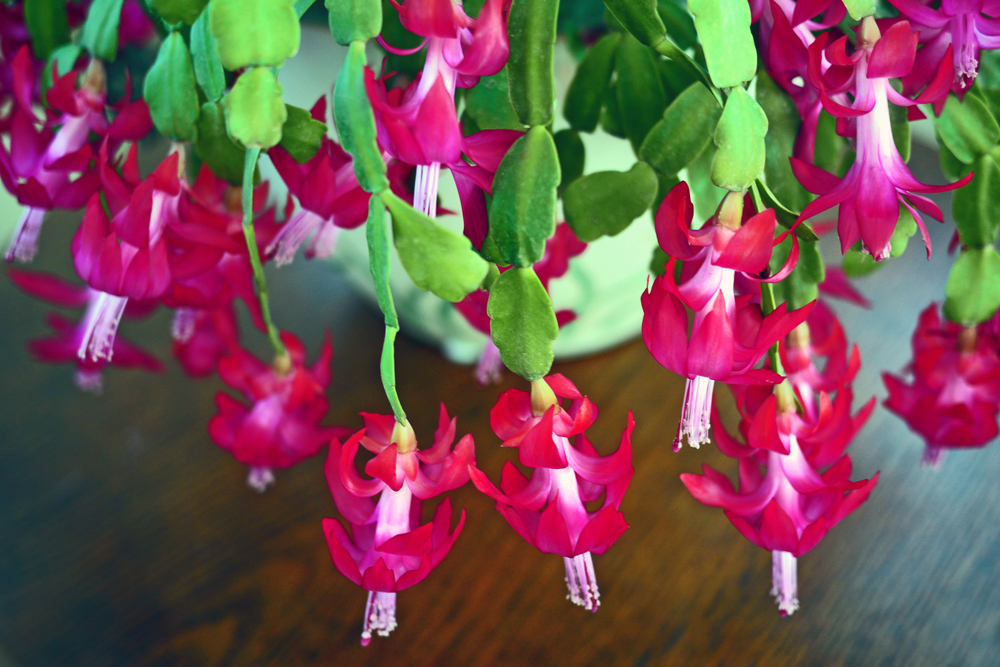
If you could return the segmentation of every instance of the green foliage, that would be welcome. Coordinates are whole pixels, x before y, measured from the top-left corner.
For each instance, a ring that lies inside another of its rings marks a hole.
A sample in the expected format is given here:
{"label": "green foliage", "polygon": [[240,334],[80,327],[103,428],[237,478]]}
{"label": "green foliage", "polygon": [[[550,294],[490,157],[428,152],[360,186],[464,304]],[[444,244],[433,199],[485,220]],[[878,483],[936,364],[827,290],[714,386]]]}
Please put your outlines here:
{"label": "green foliage", "polygon": [[327,127],[323,122],[313,119],[309,111],[290,105],[286,105],[286,120],[282,127],[281,139],[279,145],[287,151],[297,163],[305,163],[312,159],[320,149],[322,138],[326,135]]}
{"label": "green foliage", "polygon": [[768,118],[757,102],[740,86],[731,90],[724,110],[715,131],[714,142],[717,149],[711,168],[712,183],[731,191],[744,191],[763,173],[766,155],[766,147],[764,139],[768,129]]}
{"label": "green foliage", "polygon": [[688,6],[694,20],[704,51],[709,73],[714,84],[720,88],[737,86],[753,78],[757,68],[757,54],[750,28],[750,5],[744,0],[689,0]]}
{"label": "green foliage", "polygon": [[390,211],[393,221],[393,239],[402,264],[417,287],[432,292],[443,299],[454,302],[461,301],[466,295],[479,288],[488,272],[488,263],[474,251],[468,238],[440,226],[427,216],[417,211],[387,189],[379,195]]}
{"label": "green foliage", "polygon": [[677,97],[664,112],[662,118],[648,133],[639,150],[639,157],[666,175],[675,175],[699,156],[710,142],[712,134],[722,114],[722,109],[715,98],[705,86],[698,82],[692,84]]}
{"label": "green foliage", "polygon": [[974,176],[971,182],[954,192],[952,203],[952,213],[958,228],[962,244],[971,247],[982,247],[991,245],[995,242],[1000,223],[1000,167],[997,162],[1000,157],[1000,147],[978,158],[972,165]]}
{"label": "green foliage", "polygon": [[88,11],[86,20],[83,27],[81,42],[86,49],[99,58],[108,61],[114,61],[117,55],[118,47],[118,29],[124,0],[94,0]]}
{"label": "green foliage", "polygon": [[387,225],[385,223],[385,204],[377,197],[370,197],[368,218],[366,224],[366,236],[368,248],[370,269],[374,283],[378,303],[384,315],[386,326],[398,329],[399,325],[390,286],[391,261],[390,256],[390,239]]}
{"label": "green foliage", "polygon": [[563,196],[565,217],[577,237],[586,242],[591,242],[603,236],[614,236],[625,229],[651,206],[657,193],[659,182],[653,169],[643,162],[637,162],[628,172],[607,171],[597,172],[580,178],[568,186]]}
{"label": "green foliage", "polygon": [[946,299],[944,307],[945,316],[952,321],[968,326],[975,325],[990,319],[1000,307],[1000,256],[992,246],[982,248],[970,248],[963,251],[953,266],[945,288]]}
{"label": "green foliage", "polygon": [[66,0],[24,0],[23,8],[25,25],[31,39],[32,50],[36,58],[47,59],[55,49],[69,41],[69,29],[66,8]]}
{"label": "green foliage", "polygon": [[346,46],[355,40],[364,41],[375,38],[380,32],[382,25],[382,7],[381,0],[325,0],[325,5],[329,13],[329,26],[334,39],[340,44]]}
{"label": "green foliage", "polygon": [[935,121],[935,126],[943,142],[957,159],[965,164],[971,164],[980,156],[990,151],[1000,139],[1000,126],[983,101],[974,95],[967,95],[962,103],[954,96],[949,96],[941,114]]}
{"label": "green foliage", "polygon": [[479,129],[508,129],[523,130],[523,126],[513,108],[508,90],[508,81],[506,68],[493,76],[481,77],[477,86],[467,90],[465,98],[465,112],[475,122]]}
{"label": "green foliage", "polygon": [[615,55],[621,40],[621,34],[611,33],[602,38],[587,51],[577,68],[566,95],[563,115],[574,129],[584,132],[592,132],[596,129],[605,96],[608,89],[615,66]]}
{"label": "green foliage", "polygon": [[491,337],[500,352],[501,359],[507,368],[528,380],[538,379],[548,374],[553,360],[552,342],[557,338],[559,329],[550,297],[531,267],[512,268],[501,274],[491,286],[487,308],[487,312],[491,319]]}
{"label": "green foliage", "polygon": [[294,0],[211,0],[209,29],[217,41],[217,47],[220,60],[225,68],[232,71],[252,66],[280,67],[284,61],[297,53],[300,41],[299,20],[294,8]]}
{"label": "green foliage", "polygon": [[567,186],[576,180],[583,174],[585,163],[585,148],[579,133],[571,129],[564,129],[554,134],[553,138],[558,154],[561,178],[558,190],[561,195]]}
{"label": "green foliage", "polygon": [[561,178],[558,155],[553,138],[544,127],[536,126],[516,141],[503,159],[494,178],[489,234],[498,251],[501,264],[528,267],[540,260],[544,252],[545,241],[554,234],[555,224],[557,187]]}
{"label": "green foliage", "polygon": [[281,139],[282,127],[287,117],[287,111],[282,99],[284,90],[269,67],[254,67],[243,72],[225,99],[226,121],[230,136],[246,147],[267,149],[278,144]]}
{"label": "green foliage", "polygon": [[616,57],[617,82],[615,87],[618,105],[622,112],[621,119],[625,133],[637,154],[650,129],[662,118],[666,103],[666,95],[660,80],[653,53],[633,37],[626,35],[619,46]]}
{"label": "green foliage", "polygon": [[844,0],[844,4],[851,16],[855,21],[859,21],[866,16],[874,15],[876,8],[876,4],[875,0]]}
{"label": "green foliage", "polygon": [[222,103],[207,102],[202,105],[197,125],[197,137],[195,148],[197,157],[209,166],[216,175],[234,185],[241,185],[245,150],[233,141],[227,133],[225,115]]}
{"label": "green foliage", "polygon": [[764,178],[775,197],[795,211],[800,211],[810,202],[810,195],[801,185],[795,177],[790,166],[789,158],[792,154],[801,123],[800,117],[793,101],[763,70],[758,75],[756,87],[756,98],[768,119],[768,131],[765,137],[766,160],[764,167]]}
{"label": "green foliage", "polygon": [[657,10],[657,0],[604,0],[606,6],[611,13],[630,34],[644,44],[654,46],[663,41],[666,34],[666,29]]}
{"label": "green foliage", "polygon": [[150,114],[158,131],[176,141],[193,141],[196,137],[196,124],[200,113],[194,71],[184,39],[179,32],[171,32],[161,44],[156,60],[148,72],[144,84],[143,96],[149,107]]}
{"label": "green foliage", "polygon": [[376,195],[389,187],[385,164],[377,144],[375,119],[365,91],[364,82],[365,48],[363,42],[352,42],[347,57],[340,71],[334,90],[334,117],[343,148],[352,155],[355,173],[362,188]]}
{"label": "green foliage", "polygon": [[[797,309],[818,298],[818,286],[825,278],[825,267],[816,241],[799,241],[799,256],[795,267],[785,279],[773,285],[776,303],[787,302],[789,309]],[[792,247],[792,237],[790,236],[775,248],[769,265],[772,275],[781,269],[788,257]]]}
{"label": "green foliage", "polygon": [[508,83],[511,101],[519,119],[523,125],[536,126],[548,124],[552,119],[555,95],[553,56],[559,0],[515,0],[510,10],[507,27],[510,46],[510,56],[507,63]]}
{"label": "green foliage", "polygon": [[208,12],[203,12],[192,25],[190,35],[191,54],[196,79],[209,101],[219,101],[225,93],[226,84],[225,73],[219,58],[216,41],[208,27]]}
{"label": "green foliage", "polygon": [[152,0],[151,6],[168,25],[183,23],[190,25],[196,22],[209,0]]}

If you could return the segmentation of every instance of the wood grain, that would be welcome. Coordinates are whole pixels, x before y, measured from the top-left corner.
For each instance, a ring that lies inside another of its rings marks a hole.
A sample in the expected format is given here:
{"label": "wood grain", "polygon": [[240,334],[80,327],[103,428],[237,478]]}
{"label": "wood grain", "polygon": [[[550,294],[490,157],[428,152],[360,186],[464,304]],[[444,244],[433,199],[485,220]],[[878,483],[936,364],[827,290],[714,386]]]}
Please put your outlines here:
{"label": "wood grain", "polygon": [[[173,366],[164,376],[110,371],[101,398],[76,391],[69,368],[36,364],[23,349],[25,340],[43,335],[45,307],[1,282],[0,291],[0,619],[0,646],[24,667],[103,665],[720,665],[932,665],[938,667],[1000,664],[1000,588],[997,583],[1000,530],[1000,448],[949,454],[938,473],[918,467],[922,443],[880,406],[851,449],[857,478],[883,471],[871,500],[800,561],[800,613],[781,619],[770,597],[770,555],[743,539],[720,512],[695,503],[677,477],[707,463],[734,474],[735,466],[712,447],[671,453],[683,384],[656,364],[639,341],[576,363],[557,364],[601,409],[591,439],[605,452],[616,446],[629,409],[635,411],[635,477],[622,508],[631,528],[606,555],[594,558],[604,605],[593,615],[567,602],[560,558],[538,553],[514,534],[485,498],[468,485],[453,494],[453,504],[468,511],[468,525],[449,556],[423,583],[398,595],[398,630],[363,649],[358,643],[366,593],[338,574],[330,560],[319,523],[336,512],[322,474],[322,456],[279,474],[276,486],[260,497],[244,486],[245,469],[206,437],[219,380],[189,381]],[[299,262],[270,274],[275,312],[280,325],[299,333],[314,356],[327,327],[335,345],[330,422],[360,426],[359,410],[389,412],[377,380],[380,320],[325,266]],[[841,309],[850,339],[859,341],[865,366],[856,386],[856,405],[881,389],[880,370],[900,371],[909,356],[909,337],[918,311],[943,290],[948,231],[939,228],[935,259],[925,262],[918,241],[895,265],[860,284],[880,310]],[[478,388],[469,369],[448,364],[435,351],[400,338],[398,370],[400,397],[424,443],[433,431],[440,400],[476,438],[478,463],[495,479],[509,456],[489,429],[488,413],[500,390],[522,385],[509,377],[501,387]],[[40,267],[71,272],[64,250],[73,226],[66,218],[46,223]],[[123,325],[122,333],[167,357],[170,315],[163,311],[147,322]]]}

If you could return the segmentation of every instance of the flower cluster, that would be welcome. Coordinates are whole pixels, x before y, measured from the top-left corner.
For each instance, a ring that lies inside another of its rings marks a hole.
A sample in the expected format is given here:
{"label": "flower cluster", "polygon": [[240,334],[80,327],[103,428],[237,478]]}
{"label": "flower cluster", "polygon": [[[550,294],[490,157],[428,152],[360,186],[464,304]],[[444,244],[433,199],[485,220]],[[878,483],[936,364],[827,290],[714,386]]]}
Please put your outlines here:
{"label": "flower cluster", "polygon": [[[687,184],[683,181],[668,192],[655,217],[658,243],[670,258],[665,271],[641,297],[644,314],[642,333],[648,350],[661,365],[687,378],[682,416],[673,450],[679,450],[684,435],[693,448],[707,442],[714,384],[717,380],[732,384],[774,384],[782,379],[774,370],[753,368],[770,347],[807,317],[809,307],[788,312],[784,303],[767,316],[750,296],[736,297],[734,282],[737,272],[752,280],[761,280],[767,269],[773,246],[785,238],[786,232],[775,238],[776,217],[770,208],[747,218],[741,197],[735,199],[738,210],[734,216],[726,210],[727,200],[717,215],[698,230],[691,230],[693,209]],[[787,263],[773,276],[764,280],[782,280],[793,268],[797,255],[794,244]],[[676,262],[683,261],[679,281],[675,276]],[[687,308],[695,313],[689,330]]]}
{"label": "flower cluster", "polygon": [[[618,451],[601,457],[584,433],[597,418],[597,408],[564,376],[555,374],[532,382],[530,393],[515,389],[504,392],[490,413],[491,426],[506,447],[517,447],[520,464],[534,469],[527,479],[510,461],[504,465],[499,489],[474,464],[469,467],[473,485],[496,501],[496,508],[518,534],[541,552],[557,554],[564,558],[569,599],[594,613],[601,602],[591,554],[603,554],[629,528],[619,508],[632,476],[631,434],[635,423],[630,412]],[[603,496],[605,500],[598,511],[588,511],[584,503],[598,500]],[[572,400],[568,409],[560,405],[559,398]]]}
{"label": "flower cluster", "polygon": [[888,409],[901,417],[913,431],[926,441],[924,464],[938,466],[945,448],[966,448],[983,446],[998,436],[997,414],[1000,407],[1000,333],[997,329],[997,318],[977,326],[965,326],[941,320],[937,304],[931,304],[921,314],[912,337],[913,358],[907,369],[913,380],[909,384],[901,377],[888,373],[882,373],[889,395],[884,404]]}
{"label": "flower cluster", "polygon": [[[851,481],[852,461],[844,451],[874,409],[875,398],[870,399],[855,415],[851,416],[852,381],[861,363],[856,346],[848,353],[842,330],[829,310],[819,307],[789,337],[784,359],[789,362],[787,381],[778,386],[733,386],[741,419],[739,429],[745,443],[729,434],[720,422],[718,412],[713,412],[716,442],[721,452],[739,461],[739,481],[736,487],[724,474],[704,465],[704,475],[682,474],[681,479],[693,496],[705,505],[723,508],[728,519],[749,541],[772,552],[773,571],[772,592],[783,616],[797,610],[797,558],[814,548],[829,530],[863,503],[877,483],[878,473],[869,480]],[[828,357],[822,374],[815,366],[814,356]]]}
{"label": "flower cluster", "polygon": [[[470,468],[475,462],[474,442],[470,433],[455,443],[456,424],[442,404],[433,446],[418,451],[415,434],[409,424],[399,424],[392,415],[362,414],[366,426],[342,444],[335,438],[331,444],[325,469],[327,481],[337,507],[350,526],[349,533],[338,520],[329,518],[323,519],[323,528],[334,564],[343,575],[369,592],[364,617],[361,643],[368,646],[373,632],[385,637],[395,628],[396,593],[422,581],[445,557],[462,530],[466,515],[463,509],[454,530],[450,531],[452,512],[450,500],[446,498],[438,505],[431,522],[420,525],[421,502],[467,483]],[[376,455],[363,466],[369,480],[359,475],[354,462],[360,446]]]}

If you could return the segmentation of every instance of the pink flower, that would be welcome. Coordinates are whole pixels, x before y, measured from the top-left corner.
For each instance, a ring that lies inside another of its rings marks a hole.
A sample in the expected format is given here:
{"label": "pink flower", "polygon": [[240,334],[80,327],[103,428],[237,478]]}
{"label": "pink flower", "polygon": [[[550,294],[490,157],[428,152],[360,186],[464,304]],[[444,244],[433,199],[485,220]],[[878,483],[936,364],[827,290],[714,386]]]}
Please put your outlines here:
{"label": "pink flower", "polygon": [[[450,499],[446,498],[438,505],[431,522],[420,525],[422,501],[465,484],[469,478],[468,467],[475,462],[474,442],[471,433],[454,444],[456,424],[442,405],[434,443],[430,449],[417,450],[414,432],[410,426],[397,423],[391,415],[363,414],[365,428],[353,435],[343,445],[335,438],[331,444],[325,469],[328,484],[338,509],[351,526],[349,533],[337,519],[323,519],[323,528],[334,564],[343,575],[369,592],[364,618],[361,644],[369,645],[373,631],[385,637],[396,627],[395,613],[396,593],[423,580],[445,557],[464,526],[466,512],[462,510],[457,526],[449,533],[452,514]],[[355,466],[359,444],[377,455],[364,466],[370,480],[360,476]],[[380,494],[377,502],[372,498]]]}
{"label": "pink flower", "polygon": [[[559,222],[553,237],[547,240],[543,257],[532,266],[546,290],[552,279],[565,275],[569,267],[569,259],[581,254],[588,245],[578,239],[567,223]],[[455,305],[456,310],[464,316],[471,326],[486,335],[490,336],[490,319],[487,313],[488,291],[478,290],[471,293]],[[503,367],[498,350],[490,338],[488,338],[475,372],[476,379],[481,386],[501,381]],[[556,318],[560,327],[576,319],[576,312],[565,309],[556,312]],[[500,267],[500,273],[505,271],[510,267]]]}
{"label": "pink flower", "polygon": [[[1000,48],[1000,17],[1000,4],[994,0],[943,0],[937,10],[914,0],[888,0],[919,32],[919,41],[925,45],[917,53],[913,70],[902,78],[905,95],[913,95],[946,72],[951,88],[961,99],[972,85],[977,76],[980,48],[993,49]],[[935,101],[935,112],[940,113],[949,89],[946,86]]]}
{"label": "pink flower", "polygon": [[[566,377],[556,374],[533,382],[531,394],[514,389],[504,392],[491,412],[491,426],[506,447],[517,447],[520,463],[534,469],[528,479],[509,461],[503,467],[500,490],[474,465],[469,466],[470,476],[477,489],[495,499],[497,509],[520,536],[542,552],[563,555],[570,600],[595,613],[600,603],[592,556],[604,553],[628,528],[619,507],[633,474],[630,438],[634,425],[631,411],[618,451],[602,458],[583,433],[596,419],[597,409]],[[599,511],[588,511],[584,503],[603,497],[604,501]],[[558,397],[572,399],[569,409],[561,408]]]}
{"label": "pink flower", "polygon": [[248,406],[222,391],[215,396],[219,413],[209,421],[209,435],[217,445],[232,453],[236,459],[250,467],[248,484],[257,491],[263,491],[274,480],[272,469],[289,467],[318,453],[334,437],[343,437],[350,431],[343,427],[323,427],[318,424],[329,408],[324,392],[330,381],[329,365],[333,352],[328,332],[319,358],[312,368],[305,368],[305,351],[299,339],[287,332],[281,332],[281,338],[288,351],[289,367],[282,367],[280,360],[269,366],[241,348],[219,361],[218,370],[223,381],[240,392],[252,403]]}
{"label": "pink flower", "polygon": [[[888,106],[888,101],[909,107],[915,103],[898,93],[888,84],[888,79],[905,75],[912,69],[918,38],[905,21],[896,23],[881,36],[873,19],[869,17],[863,21],[858,31],[857,47],[853,54],[846,54],[846,36],[827,47],[827,33],[821,34],[809,48],[809,79],[819,89],[824,108],[836,117],[856,119],[856,159],[842,180],[818,167],[793,157],[791,161],[794,174],[806,189],[820,196],[805,208],[798,219],[805,220],[839,204],[838,229],[843,253],[859,240],[878,262],[889,256],[891,236],[895,228],[901,203],[914,216],[929,254],[931,249],[928,233],[918,210],[942,221],[941,211],[931,200],[916,193],[942,192],[960,187],[972,178],[971,174],[954,185],[932,186],[918,182],[904,163],[893,141]],[[854,91],[854,103],[850,106],[839,104],[829,95]],[[923,102],[934,97],[934,91],[926,90],[916,101]],[[825,71],[820,70],[824,55],[832,65]]]}
{"label": "pink flower", "polygon": [[[376,118],[380,143],[390,155],[417,168],[414,206],[433,218],[436,213],[437,186],[441,165],[460,165],[464,142],[456,111],[454,98],[456,87],[473,87],[480,77],[494,75],[502,69],[509,55],[506,22],[510,0],[487,0],[476,19],[467,16],[459,3],[452,0],[404,0],[401,4],[392,0],[406,29],[424,37],[427,49],[424,69],[406,89],[386,90],[384,79],[376,80],[372,70],[366,70],[366,87]],[[425,45],[409,51],[395,49],[380,39],[380,43],[390,52],[405,55],[416,52]],[[470,154],[475,163],[480,161]]]}
{"label": "pink flower", "polygon": [[239,346],[239,335],[235,313],[232,304],[215,308],[197,309],[183,308],[176,311],[173,329],[173,354],[185,372],[192,377],[206,377],[213,374],[222,358],[236,353]]}
{"label": "pink flower", "polygon": [[90,167],[92,155],[90,137],[92,132],[115,143],[112,150],[123,140],[135,140],[148,133],[153,127],[144,101],[128,102],[129,89],[113,121],[109,122],[107,116],[105,71],[99,60],[92,60],[83,77],[80,89],[75,89],[78,73],[73,71],[56,78],[45,99],[53,112],[45,122],[39,123],[31,106],[34,75],[28,50],[23,47],[12,64],[16,102],[11,121],[10,152],[0,144],[0,180],[27,210],[16,228],[6,255],[7,261],[30,261],[37,252],[37,243],[45,213],[54,208],[77,209],[98,189],[99,177]]}
{"label": "pink flower", "polygon": [[[82,285],[73,285],[51,274],[10,269],[8,273],[13,283],[27,294],[62,307],[71,308],[87,307],[83,319],[79,324],[53,312],[46,320],[56,336],[49,338],[40,338],[29,341],[28,348],[38,360],[47,363],[71,363],[76,366],[75,383],[82,390],[99,394],[102,389],[102,371],[108,364],[124,368],[139,368],[154,372],[164,372],[164,366],[159,360],[148,352],[127,342],[121,337],[116,338],[106,358],[96,360],[78,355],[78,351],[86,334],[87,324],[92,318],[101,301],[101,293]],[[157,304],[135,302],[124,314],[135,318],[147,316]]]}
{"label": "pink flower", "polygon": [[925,464],[937,467],[945,448],[981,447],[998,436],[997,414],[1000,397],[1000,341],[990,323],[967,327],[941,320],[937,304],[931,304],[921,314],[912,339],[914,358],[907,370],[913,375],[913,384],[908,384],[900,377],[887,373],[882,376],[889,394],[884,405],[905,420],[910,429],[926,441]]}
{"label": "pink flower", "polygon": [[[289,190],[299,201],[301,208],[283,225],[275,238],[267,247],[267,254],[274,254],[277,266],[290,263],[300,245],[312,236],[305,252],[306,257],[324,259],[331,257],[334,250],[338,229],[353,229],[364,223],[367,219],[370,194],[361,189],[354,172],[350,155],[328,137],[324,136],[318,153],[305,164],[299,164],[280,146],[271,149],[268,154]],[[404,162],[392,161],[388,169],[391,190],[407,201],[413,201],[405,183],[411,170]],[[325,122],[326,114],[326,98],[320,98],[311,110],[313,118]]]}
{"label": "pink flower", "polygon": [[[776,220],[773,210],[768,209],[745,220],[737,229],[721,224],[718,215],[698,230],[691,230],[693,209],[687,184],[682,181],[667,194],[656,216],[656,228],[659,245],[670,257],[665,273],[655,280],[650,290],[642,295],[644,340],[649,351],[660,364],[688,379],[681,421],[674,444],[675,451],[679,450],[684,434],[693,448],[708,440],[709,418],[715,381],[744,384],[771,384],[781,381],[781,376],[770,370],[753,368],[772,345],[804,320],[812,305],[788,313],[784,303],[766,317],[751,296],[735,296],[734,279],[737,272],[758,281],[767,269],[773,246],[783,240],[787,232],[775,238]],[[781,280],[792,270],[798,254],[796,243],[785,267],[765,281]],[[680,283],[675,281],[674,268],[678,260],[684,262]],[[694,311],[693,324],[689,331],[687,309]]]}
{"label": "pink flower", "polygon": [[796,559],[809,551],[839,522],[863,503],[877,483],[878,473],[870,480],[850,481],[852,461],[843,451],[868,417],[874,405],[874,397],[854,417],[850,415],[851,391],[845,383],[837,393],[836,401],[831,402],[826,393],[819,394],[817,418],[796,414],[792,397],[779,398],[770,387],[737,387],[737,407],[743,419],[740,426],[746,445],[729,435],[714,413],[716,441],[720,452],[739,460],[739,482],[736,488],[725,475],[705,465],[703,475],[683,473],[680,478],[694,498],[708,506],[724,508],[726,516],[747,539],[772,553],[772,591],[784,616],[798,609]]}

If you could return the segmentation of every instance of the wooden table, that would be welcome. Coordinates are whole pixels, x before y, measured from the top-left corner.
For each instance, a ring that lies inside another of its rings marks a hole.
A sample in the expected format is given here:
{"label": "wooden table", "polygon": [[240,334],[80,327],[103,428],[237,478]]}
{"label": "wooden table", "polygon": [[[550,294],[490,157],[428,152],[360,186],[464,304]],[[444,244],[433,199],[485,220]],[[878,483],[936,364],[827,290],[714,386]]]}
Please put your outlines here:
{"label": "wooden table", "polygon": [[[605,452],[617,445],[629,408],[635,412],[634,479],[622,507],[631,528],[607,554],[594,559],[604,605],[593,615],[567,602],[561,558],[538,553],[516,535],[471,484],[453,494],[453,503],[468,510],[468,525],[448,557],[423,583],[398,595],[398,630],[363,649],[358,642],[366,593],[340,575],[332,565],[321,529],[322,517],[337,515],[322,473],[322,456],[277,475],[277,485],[261,496],[244,486],[246,469],[209,441],[206,431],[220,380],[189,381],[174,364],[164,376],[122,371],[108,373],[103,397],[77,392],[69,368],[35,364],[24,350],[24,341],[44,334],[43,316],[51,308],[25,297],[4,280],[0,282],[0,572],[0,644],[17,665],[46,667],[94,665],[825,665],[1000,665],[1000,484],[1000,447],[948,455],[939,473],[918,467],[923,444],[881,405],[851,449],[857,478],[883,472],[870,501],[799,562],[801,611],[781,619],[770,597],[770,555],[743,539],[718,510],[703,507],[688,495],[677,476],[707,463],[735,475],[735,464],[712,448],[670,452],[684,384],[653,361],[639,341],[583,361],[556,365],[601,408],[591,439]],[[271,275],[277,320],[302,336],[313,357],[327,327],[335,344],[329,422],[360,426],[359,411],[389,412],[377,379],[380,319],[325,267],[300,261]],[[880,306],[876,313],[841,307],[849,338],[859,341],[865,366],[856,384],[856,406],[875,392],[883,398],[879,370],[899,371],[909,357],[909,336],[921,307],[940,295],[950,260],[944,254],[950,229],[938,228],[935,260],[926,263],[916,238],[904,258],[860,285]],[[469,369],[448,364],[433,350],[402,338],[398,346],[400,394],[423,443],[429,441],[441,400],[458,419],[459,433],[473,432],[480,466],[495,479],[511,452],[501,449],[488,424],[488,412],[500,390],[525,384],[509,376],[501,387],[479,388]],[[123,325],[123,333],[167,358],[170,315],[163,311],[148,322]],[[39,267],[71,272],[65,252],[72,229],[65,221],[46,227]]]}

